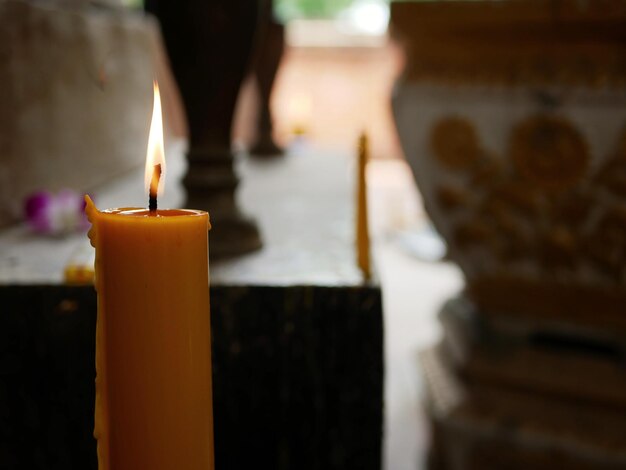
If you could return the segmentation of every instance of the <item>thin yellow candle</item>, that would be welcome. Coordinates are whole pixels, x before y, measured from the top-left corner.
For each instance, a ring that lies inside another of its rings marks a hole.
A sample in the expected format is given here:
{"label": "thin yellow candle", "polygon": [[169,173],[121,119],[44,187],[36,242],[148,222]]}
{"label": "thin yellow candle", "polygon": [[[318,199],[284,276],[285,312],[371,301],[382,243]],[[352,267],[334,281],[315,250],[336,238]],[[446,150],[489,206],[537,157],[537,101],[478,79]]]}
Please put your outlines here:
{"label": "thin yellow candle", "polygon": [[366,134],[362,134],[359,139],[358,148],[357,177],[357,197],[356,234],[357,256],[357,263],[365,279],[370,279],[371,275],[370,250],[370,245],[368,221],[367,189],[366,180],[366,167],[369,153],[368,146],[368,140]]}
{"label": "thin yellow candle", "polygon": [[[95,282],[98,295],[98,315],[96,337],[96,408],[94,433],[98,441],[99,470],[210,470],[214,469],[209,296],[208,250],[209,219],[207,212],[190,210],[156,210],[156,194],[151,191],[151,209],[124,208],[99,211],[88,197],[86,210],[92,225],[89,238],[96,249]],[[156,171],[159,164],[152,161],[147,165]]]}

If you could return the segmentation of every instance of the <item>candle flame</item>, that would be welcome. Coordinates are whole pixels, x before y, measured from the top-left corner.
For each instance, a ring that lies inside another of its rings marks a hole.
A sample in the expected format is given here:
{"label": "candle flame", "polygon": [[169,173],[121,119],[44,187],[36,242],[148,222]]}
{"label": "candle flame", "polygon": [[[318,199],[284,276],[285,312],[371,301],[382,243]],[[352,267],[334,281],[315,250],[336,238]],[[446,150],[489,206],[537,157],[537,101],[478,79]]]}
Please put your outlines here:
{"label": "candle flame", "polygon": [[[145,170],[145,189],[148,193],[161,195],[163,193],[165,170],[165,162],[163,136],[163,131],[162,112],[160,94],[158,84],[155,80],[153,83],[154,97],[153,111],[150,128]],[[160,165],[160,178],[153,178],[156,165]]]}

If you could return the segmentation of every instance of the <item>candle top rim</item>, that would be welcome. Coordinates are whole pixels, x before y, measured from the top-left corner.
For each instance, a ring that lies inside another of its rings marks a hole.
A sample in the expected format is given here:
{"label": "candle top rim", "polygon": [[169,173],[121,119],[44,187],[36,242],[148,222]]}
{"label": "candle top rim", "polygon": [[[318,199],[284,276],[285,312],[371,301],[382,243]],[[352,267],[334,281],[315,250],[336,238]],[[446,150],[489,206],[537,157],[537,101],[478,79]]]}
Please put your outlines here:
{"label": "candle top rim", "polygon": [[103,214],[125,217],[141,218],[158,220],[161,219],[187,217],[199,217],[207,215],[208,217],[208,212],[199,210],[189,209],[157,209],[156,211],[152,212],[145,208],[129,207],[125,207],[121,208],[112,208],[100,211]]}

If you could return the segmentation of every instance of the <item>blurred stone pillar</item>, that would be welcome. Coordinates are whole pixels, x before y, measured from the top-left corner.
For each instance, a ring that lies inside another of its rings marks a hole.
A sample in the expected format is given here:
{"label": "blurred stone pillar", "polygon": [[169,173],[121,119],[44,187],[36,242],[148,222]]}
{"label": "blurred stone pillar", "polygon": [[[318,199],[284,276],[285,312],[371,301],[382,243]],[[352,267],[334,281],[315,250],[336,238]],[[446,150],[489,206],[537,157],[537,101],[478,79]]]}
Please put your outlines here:
{"label": "blurred stone pillar", "polygon": [[406,46],[406,68],[395,87],[393,104],[399,136],[430,218],[446,242],[450,260],[458,264],[467,280],[463,295],[446,303],[439,314],[443,329],[442,341],[421,354],[425,407],[432,429],[430,468],[440,470],[525,469],[589,470],[626,468],[626,341],[626,116],[626,3],[611,1],[577,2],[573,0],[482,2],[391,2],[391,22],[393,34]]}
{"label": "blurred stone pillar", "polygon": [[242,80],[249,67],[252,48],[257,35],[259,12],[262,3],[257,0],[181,0],[174,2],[162,0],[146,0],[146,10],[153,13],[159,18],[172,69],[178,84],[186,111],[189,133],[188,170],[183,182],[187,192],[186,206],[209,211],[213,228],[211,232],[211,256],[231,256],[254,250],[262,246],[255,222],[242,215],[236,203],[235,191],[239,181],[233,167],[233,154],[231,148],[231,130],[235,107]]}

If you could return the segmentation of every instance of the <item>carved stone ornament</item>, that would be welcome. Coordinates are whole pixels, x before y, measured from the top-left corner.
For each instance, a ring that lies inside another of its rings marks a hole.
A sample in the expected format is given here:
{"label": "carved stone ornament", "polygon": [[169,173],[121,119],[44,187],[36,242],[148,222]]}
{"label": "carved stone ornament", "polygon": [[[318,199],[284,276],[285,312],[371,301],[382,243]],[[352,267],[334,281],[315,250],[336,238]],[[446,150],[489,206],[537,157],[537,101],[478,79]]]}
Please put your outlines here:
{"label": "carved stone ornament", "polygon": [[392,30],[407,52],[407,68],[395,87],[393,107],[400,140],[433,223],[447,242],[449,257],[461,267],[467,279],[467,293],[487,313],[507,312],[524,316],[548,316],[581,323],[626,328],[623,306],[626,302],[626,65],[626,2],[576,2],[568,0],[537,2],[523,0],[514,2],[398,2],[392,5]]}

